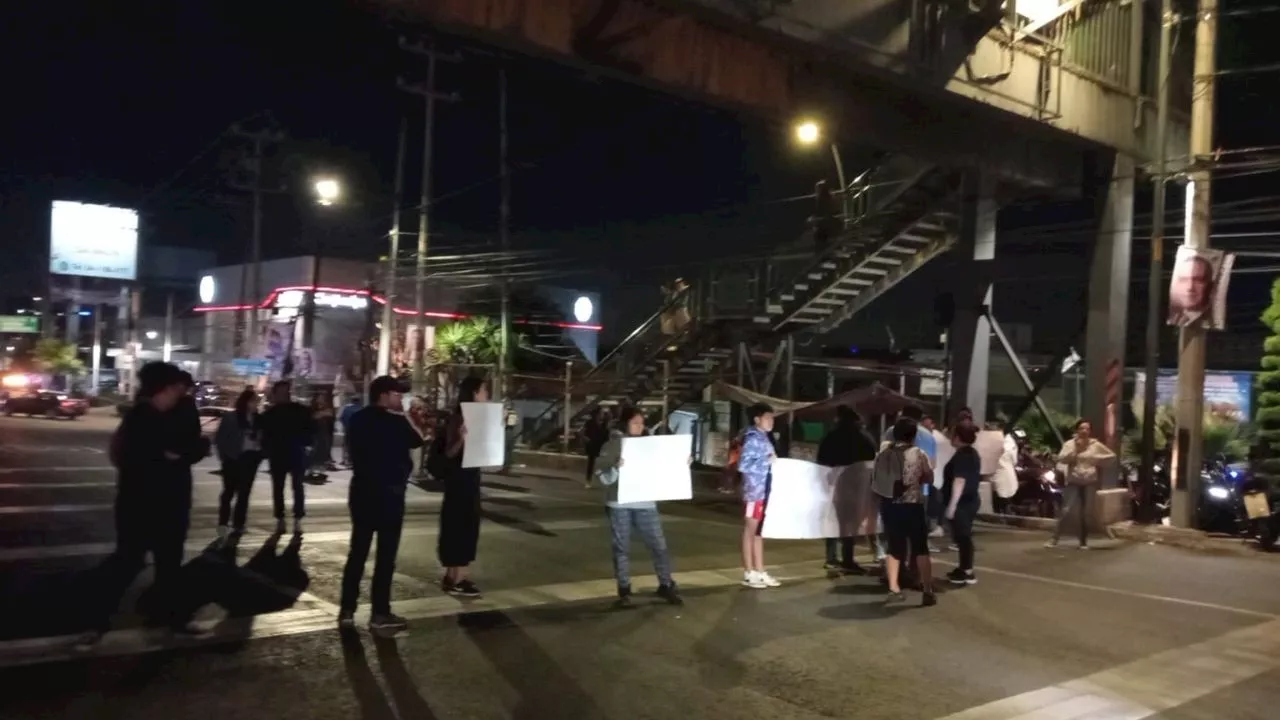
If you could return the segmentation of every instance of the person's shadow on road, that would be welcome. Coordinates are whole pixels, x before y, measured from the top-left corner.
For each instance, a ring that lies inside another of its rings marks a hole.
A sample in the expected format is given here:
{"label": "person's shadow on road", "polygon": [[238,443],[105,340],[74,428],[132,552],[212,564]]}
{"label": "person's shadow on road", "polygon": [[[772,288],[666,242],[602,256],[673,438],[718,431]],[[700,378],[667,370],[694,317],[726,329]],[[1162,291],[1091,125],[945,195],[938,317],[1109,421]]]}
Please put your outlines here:
{"label": "person's shadow on road", "polygon": [[361,709],[364,720],[393,720],[397,717],[416,720],[436,720],[437,716],[422,696],[400,655],[396,639],[390,636],[373,635],[380,666],[392,696],[392,703],[388,702],[369,665],[359,633],[352,629],[343,629],[341,635],[345,669]]}

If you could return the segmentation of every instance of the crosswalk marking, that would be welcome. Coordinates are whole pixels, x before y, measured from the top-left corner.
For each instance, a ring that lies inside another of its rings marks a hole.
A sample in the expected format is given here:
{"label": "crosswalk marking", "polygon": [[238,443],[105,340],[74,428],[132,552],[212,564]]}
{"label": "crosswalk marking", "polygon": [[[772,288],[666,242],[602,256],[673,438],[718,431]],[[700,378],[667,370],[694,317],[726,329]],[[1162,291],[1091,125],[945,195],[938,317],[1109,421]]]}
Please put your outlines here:
{"label": "crosswalk marking", "polygon": [[1203,642],[1162,652],[1074,680],[995,701],[937,719],[949,720],[1142,720],[1280,667],[1280,619],[1232,631]]}

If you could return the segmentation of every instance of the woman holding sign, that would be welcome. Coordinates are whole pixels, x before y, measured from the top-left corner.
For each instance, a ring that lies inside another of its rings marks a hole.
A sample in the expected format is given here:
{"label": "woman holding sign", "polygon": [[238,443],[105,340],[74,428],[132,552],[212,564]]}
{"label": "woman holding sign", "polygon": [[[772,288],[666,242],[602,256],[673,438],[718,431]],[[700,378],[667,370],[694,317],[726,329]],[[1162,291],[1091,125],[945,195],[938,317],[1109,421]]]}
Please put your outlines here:
{"label": "woman holding sign", "polygon": [[438,541],[438,558],[445,571],[441,589],[448,594],[463,597],[480,597],[481,591],[469,577],[469,566],[476,558],[481,515],[480,484],[480,468],[461,468],[467,432],[461,409],[461,403],[488,402],[488,391],[482,378],[472,376],[464,379],[459,386],[457,408],[446,423],[444,444],[445,454],[450,466],[445,475],[443,499],[440,514],[440,533]]}
{"label": "woman holding sign", "polygon": [[606,490],[606,503],[611,529],[613,557],[618,594],[617,607],[629,607],[631,603],[631,579],[629,569],[630,535],[633,527],[650,553],[659,582],[658,595],[673,605],[683,604],[672,576],[671,563],[656,502],[618,503],[619,469],[623,466],[622,445],[624,437],[643,437],[645,433],[645,420],[639,410],[629,406],[621,411],[617,428],[601,450],[595,471],[596,478]]}

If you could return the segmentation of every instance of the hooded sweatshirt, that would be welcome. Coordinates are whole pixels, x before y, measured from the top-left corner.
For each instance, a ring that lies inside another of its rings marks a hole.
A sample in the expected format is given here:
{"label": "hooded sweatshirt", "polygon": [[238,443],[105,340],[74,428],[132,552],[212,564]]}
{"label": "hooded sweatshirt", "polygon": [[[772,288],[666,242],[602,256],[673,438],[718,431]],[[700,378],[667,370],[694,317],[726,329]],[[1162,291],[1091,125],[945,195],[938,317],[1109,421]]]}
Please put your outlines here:
{"label": "hooded sweatshirt", "polygon": [[621,446],[625,435],[620,431],[614,429],[606,443],[602,447],[595,466],[595,474],[596,478],[604,488],[606,496],[606,505],[611,508],[634,509],[656,509],[656,503],[651,501],[622,504],[617,502],[619,473],[618,463],[621,456]]}

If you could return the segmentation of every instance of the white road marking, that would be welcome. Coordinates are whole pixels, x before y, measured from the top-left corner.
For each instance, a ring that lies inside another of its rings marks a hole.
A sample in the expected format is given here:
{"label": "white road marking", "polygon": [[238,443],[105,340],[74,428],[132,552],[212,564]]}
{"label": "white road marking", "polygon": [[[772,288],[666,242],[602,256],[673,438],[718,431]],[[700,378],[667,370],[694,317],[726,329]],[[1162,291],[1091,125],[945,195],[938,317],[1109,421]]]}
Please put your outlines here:
{"label": "white road marking", "polygon": [[1074,680],[1009,697],[946,716],[937,720],[1141,720],[1192,701],[1280,667],[1280,619],[1232,631],[1206,641],[1159,653]]}
{"label": "white road marking", "polygon": [[[59,545],[0,548],[0,562],[35,561],[73,557],[99,557],[111,554],[115,548],[114,543],[107,542]],[[541,523],[537,526],[548,532],[564,532],[607,527],[608,519],[602,518],[597,520],[569,520]],[[303,544],[308,545],[347,543],[350,538],[350,530],[308,532],[303,535]],[[525,532],[521,528],[486,522],[483,529],[484,535]],[[402,537],[438,536],[438,528],[407,526],[402,532]],[[200,540],[191,540],[184,545],[188,553],[198,553],[204,551],[215,540],[210,535]],[[267,532],[249,531],[239,543],[243,546],[250,546],[266,541],[270,536]],[[673,516],[663,518],[664,524],[691,522],[688,518]]]}
{"label": "white road marking", "polygon": [[[1254,617],[1268,620],[1280,618],[1278,614],[1177,597],[1127,590],[1025,573],[978,566],[975,570],[981,574],[989,574],[1009,577],[1057,586],[1105,593],[1138,599],[1149,600]],[[954,566],[955,562],[940,559],[933,557],[934,564]]]}
{"label": "white road marking", "polygon": [[[56,662],[77,658],[141,654],[175,648],[208,645],[335,630],[337,608],[332,604],[305,594],[299,597],[300,603],[319,603],[315,607],[297,608],[246,618],[230,618],[218,625],[210,637],[197,639],[179,638],[163,630],[151,628],[131,628],[108,632],[95,648],[88,652],[77,652],[73,646],[79,635],[71,635],[24,639],[0,642],[0,668]],[[566,602],[609,599],[616,593],[616,584],[613,578],[492,591],[482,599],[464,600],[441,596],[392,603],[394,611],[410,619],[445,617],[471,612],[516,610]],[[680,573],[680,583],[684,589],[740,586],[742,576],[740,568]],[[655,589],[654,578],[638,578],[634,584],[638,593]],[[368,619],[367,608],[356,615],[361,624]],[[797,580],[801,577],[778,575],[781,580]],[[810,573],[806,579],[826,576]]]}
{"label": "white road marking", "polygon": [[[53,466],[41,467],[37,466],[21,467],[0,467],[0,474],[38,474],[46,472],[109,472],[113,473],[117,470],[112,466],[106,465],[104,466]],[[19,484],[5,484],[0,487],[11,485],[18,487],[40,486],[39,481]],[[99,483],[89,483],[94,486]],[[114,483],[105,483],[109,485],[114,485]]]}

